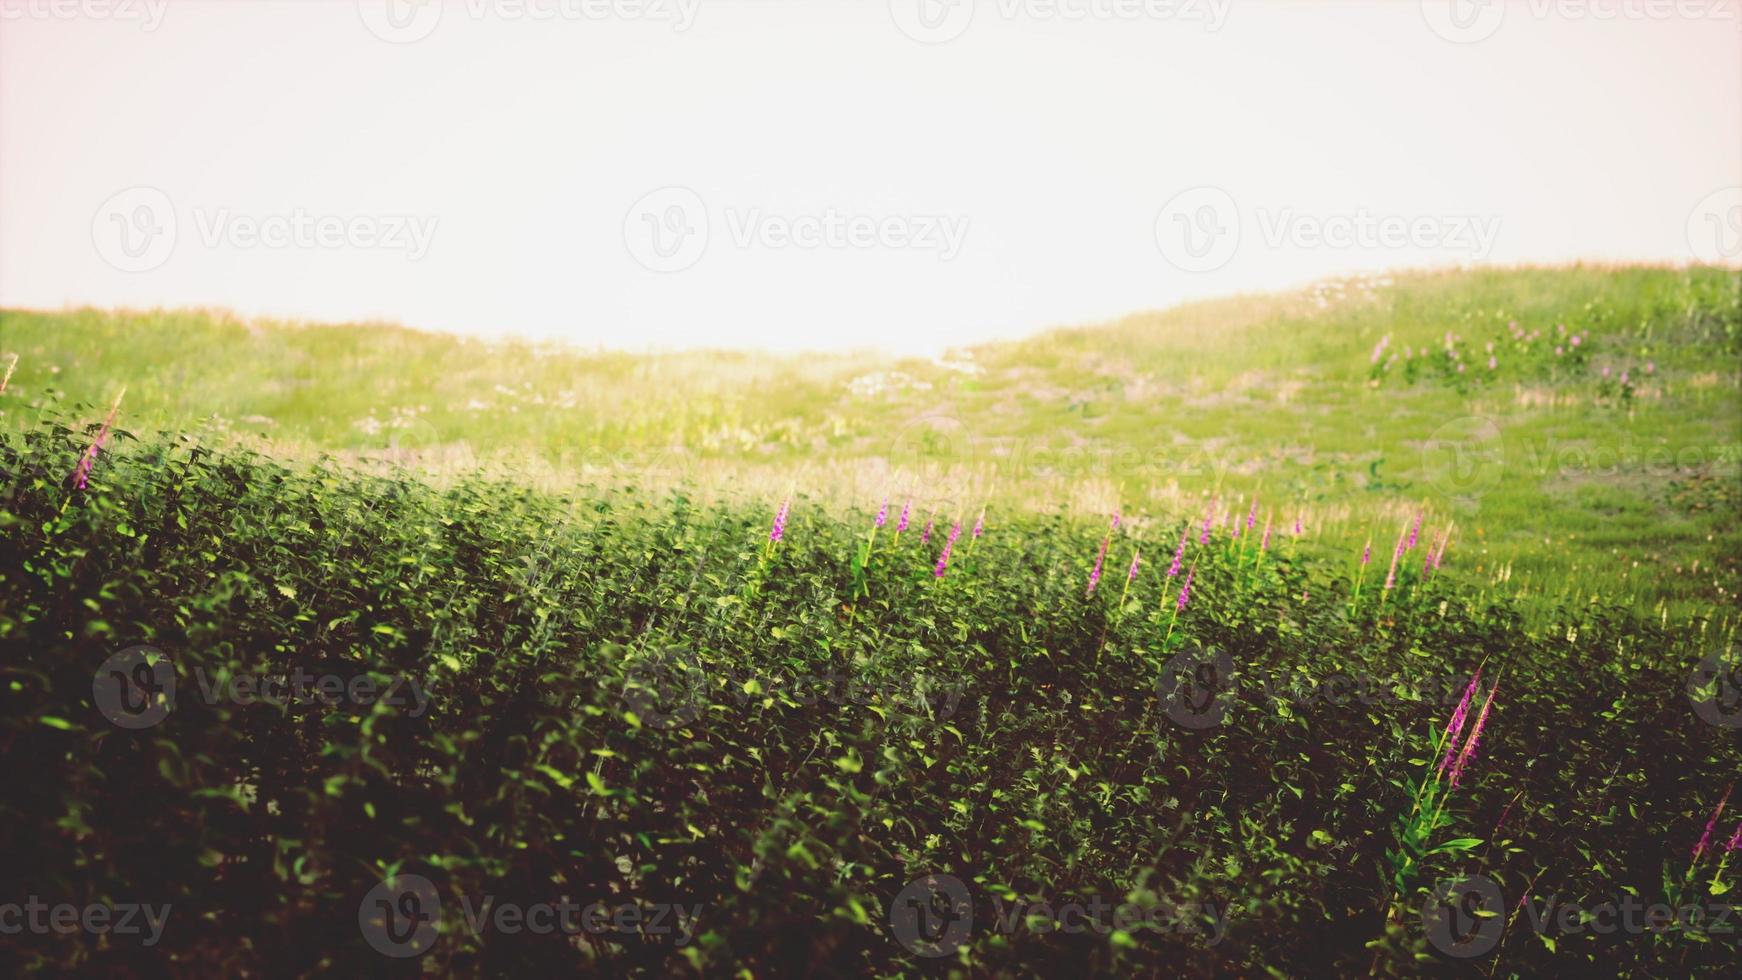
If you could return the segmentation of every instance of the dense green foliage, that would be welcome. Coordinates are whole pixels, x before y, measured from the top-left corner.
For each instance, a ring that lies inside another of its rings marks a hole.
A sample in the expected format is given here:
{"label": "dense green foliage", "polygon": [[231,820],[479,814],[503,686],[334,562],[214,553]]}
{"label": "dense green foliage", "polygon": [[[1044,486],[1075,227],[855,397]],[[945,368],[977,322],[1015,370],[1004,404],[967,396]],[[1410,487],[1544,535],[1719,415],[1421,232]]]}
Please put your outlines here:
{"label": "dense green foliage", "polygon": [[[460,975],[561,975],[562,971],[895,973],[958,967],[981,973],[1327,976],[1453,968],[1424,938],[1420,909],[1438,877],[1485,873],[1507,890],[1593,904],[1625,895],[1714,899],[1737,875],[1711,858],[1690,870],[1690,848],[1742,761],[1737,730],[1703,722],[1686,691],[1695,663],[1734,642],[1734,620],[1646,618],[1593,598],[1557,607],[1545,627],[1453,575],[1425,576],[1421,549],[1406,551],[1394,589],[1380,588],[1391,540],[1381,539],[1356,599],[1356,557],[1309,549],[1280,524],[1267,549],[1221,525],[1202,546],[1195,515],[1128,516],[1116,530],[1063,513],[989,510],[984,537],[964,528],[944,575],[934,574],[945,524],[920,543],[927,510],[896,540],[896,517],[872,536],[872,515],[798,498],[779,544],[767,541],[774,500],[741,507],[619,484],[552,494],[501,481],[371,475],[331,460],[295,466],[170,435],[110,443],[83,492],[69,478],[92,435],[47,416],[0,435],[0,753],[9,771],[0,806],[0,894],[173,904],[157,948],[88,936],[0,936],[0,968],[190,974],[361,975],[392,967]],[[1564,934],[1547,943],[1516,922],[1501,945],[1496,973],[1722,974],[1736,965],[1736,936]],[[467,934],[456,895],[523,901],[702,903],[695,939]],[[1445,847],[1396,872],[1413,793],[1464,681],[1480,666],[1500,692],[1469,775],[1445,806]],[[996,902],[1097,897],[1216,907],[1226,933],[1213,946],[1191,933],[1056,934],[989,929]],[[430,695],[426,711],[353,703],[276,706],[202,697],[196,676],[275,675],[292,670],[411,678]],[[443,895],[443,933],[422,959],[386,961],[359,935],[358,903],[392,873],[427,875]],[[909,882],[933,872],[969,883],[979,927],[951,957],[923,962],[891,935],[890,903]],[[180,695],[162,723],[137,731],[112,726],[94,704],[93,672],[119,649],[150,643],[173,661]],[[1170,666],[1209,650],[1233,665],[1221,723],[1197,728],[1171,718]],[[1175,622],[1180,579],[1165,573],[1188,518],[1191,598]],[[1105,574],[1094,591],[1086,583],[1105,541]],[[1128,592],[1124,578],[1137,547],[1144,559]]]}

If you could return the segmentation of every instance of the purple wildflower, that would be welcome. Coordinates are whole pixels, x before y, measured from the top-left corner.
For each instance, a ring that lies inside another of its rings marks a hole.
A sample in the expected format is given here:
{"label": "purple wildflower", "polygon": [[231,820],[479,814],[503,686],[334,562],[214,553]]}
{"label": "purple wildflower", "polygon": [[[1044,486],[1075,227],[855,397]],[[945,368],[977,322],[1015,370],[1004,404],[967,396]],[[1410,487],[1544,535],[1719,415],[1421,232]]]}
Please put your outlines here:
{"label": "purple wildflower", "polygon": [[95,438],[81,458],[74,475],[76,488],[82,491],[86,489],[89,476],[101,450],[105,445],[120,405],[121,399],[125,392],[124,387],[118,395]]}
{"label": "purple wildflower", "polygon": [[1619,377],[1619,383],[1624,386],[1629,383],[1629,373],[1627,370],[1623,370]]}
{"label": "purple wildflower", "polygon": [[947,541],[939,556],[938,560],[934,569],[934,577],[941,579],[945,575],[950,559],[953,546],[953,539]]}
{"label": "purple wildflower", "polygon": [[1490,710],[1497,695],[1498,682],[1491,689],[1478,716],[1469,738],[1460,752],[1451,772],[1450,781],[1452,786],[1457,786],[1468,763],[1473,759]]}
{"label": "purple wildflower", "polygon": [[791,498],[787,498],[778,509],[769,533],[769,543],[777,543],[783,539]]}
{"label": "purple wildflower", "polygon": [[1371,355],[1370,364],[1377,364],[1390,342],[1390,334],[1385,334],[1375,347]]}
{"label": "purple wildflower", "polygon": [[1371,540],[1370,537],[1365,546],[1362,556],[1361,562],[1362,566],[1366,566],[1370,563],[1371,553]]}
{"label": "purple wildflower", "polygon": [[1445,730],[1443,737],[1445,752],[1438,771],[1442,776],[1449,770],[1457,749],[1457,740],[1461,736],[1467,717],[1469,706],[1479,684],[1481,671],[1479,667],[1466,689]]}
{"label": "purple wildflower", "polygon": [[1700,839],[1693,850],[1692,860],[1697,862],[1708,847],[1713,830],[1726,805],[1734,787],[1732,783],[1717,805],[1710,818]]}
{"label": "purple wildflower", "polygon": [[1127,585],[1129,585],[1135,578],[1138,572],[1140,564],[1140,548],[1134,552],[1132,561],[1128,570]]}
{"label": "purple wildflower", "polygon": [[982,535],[984,531],[984,507],[978,517],[975,524],[972,529],[972,537],[976,539]]}
{"label": "purple wildflower", "polygon": [[1212,502],[1210,511],[1206,513],[1202,525],[1202,529],[1199,541],[1199,545],[1207,545],[1209,541],[1211,525],[1215,504]]}
{"label": "purple wildflower", "polygon": [[1573,347],[1578,347],[1581,343],[1581,336],[1575,334],[1570,337],[1569,343]]}
{"label": "purple wildflower", "polygon": [[1247,516],[1245,526],[1248,531],[1254,528],[1258,506],[1258,498],[1254,496],[1249,512]]}
{"label": "purple wildflower", "polygon": [[954,544],[961,532],[961,525],[959,519],[954,524],[947,537],[946,543],[941,553],[934,571],[934,576],[941,579],[947,570]]}
{"label": "purple wildflower", "polygon": [[1097,556],[1087,587],[1087,594],[1093,593],[1101,576],[1104,560],[1110,541],[1110,536],[1104,539]]}
{"label": "purple wildflower", "polygon": [[935,512],[928,520],[922,532],[921,541],[922,545],[928,543],[932,533],[935,522]]}
{"label": "purple wildflower", "polygon": [[1407,544],[1404,550],[1412,550],[1417,546],[1419,530],[1421,526],[1423,518],[1423,512],[1419,510],[1410,529]]}
{"label": "purple wildflower", "polygon": [[886,496],[874,522],[874,527],[879,529],[885,526],[887,522],[889,507],[888,497]]}
{"label": "purple wildflower", "polygon": [[1189,568],[1180,593],[1177,600],[1176,612],[1183,611],[1188,603],[1191,585],[1195,574],[1195,563]]}
{"label": "purple wildflower", "polygon": [[1388,592],[1395,584],[1397,565],[1405,549],[1405,532],[1401,530],[1396,544],[1384,588]]}
{"label": "purple wildflower", "polygon": [[1742,822],[1738,822],[1737,828],[1726,846],[1726,852],[1742,851]]}
{"label": "purple wildflower", "polygon": [[1261,553],[1267,550],[1271,535],[1272,523],[1270,516],[1267,517],[1264,527],[1261,540],[1260,549]]}
{"label": "purple wildflower", "polygon": [[1189,535],[1189,525],[1182,533],[1177,549],[1166,575],[1169,579],[1175,576],[1180,572],[1183,554]]}
{"label": "purple wildflower", "polygon": [[1491,371],[1497,369],[1497,356],[1490,355],[1488,362],[1488,367]]}
{"label": "purple wildflower", "polygon": [[1301,516],[1297,514],[1297,517],[1294,523],[1293,532],[1294,536],[1299,537],[1302,533],[1302,520]]}
{"label": "purple wildflower", "polygon": [[[1644,373],[1651,376],[1655,371],[1655,361],[1648,361],[1644,368]],[[3,387],[0,387],[0,391],[3,391]]]}
{"label": "purple wildflower", "polygon": [[908,498],[904,504],[897,523],[896,531],[898,534],[907,530],[909,526],[911,503],[911,498]]}

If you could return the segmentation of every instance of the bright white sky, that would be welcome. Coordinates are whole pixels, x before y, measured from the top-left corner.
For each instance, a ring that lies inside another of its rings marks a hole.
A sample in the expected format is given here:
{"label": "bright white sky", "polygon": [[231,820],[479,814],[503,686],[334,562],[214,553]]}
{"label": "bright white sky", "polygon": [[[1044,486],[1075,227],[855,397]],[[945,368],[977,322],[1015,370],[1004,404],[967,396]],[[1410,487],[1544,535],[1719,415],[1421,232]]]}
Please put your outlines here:
{"label": "bright white sky", "polygon": [[1742,22],[1734,0],[1586,0],[1332,2],[1228,0],[471,0],[0,0],[0,305],[205,306],[326,321],[380,317],[430,329],[557,338],[612,347],[885,348],[910,352],[1105,318],[1195,297],[1288,286],[1343,272],[1471,262],[1742,258]]}

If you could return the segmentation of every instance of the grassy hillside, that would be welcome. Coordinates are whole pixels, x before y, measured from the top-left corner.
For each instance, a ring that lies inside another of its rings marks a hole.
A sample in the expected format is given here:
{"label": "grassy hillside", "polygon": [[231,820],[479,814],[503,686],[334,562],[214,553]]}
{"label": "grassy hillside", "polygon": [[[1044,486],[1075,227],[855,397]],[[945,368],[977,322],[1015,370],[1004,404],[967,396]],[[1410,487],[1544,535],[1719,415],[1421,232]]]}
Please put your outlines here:
{"label": "grassy hillside", "polygon": [[835,355],[786,358],[722,352],[643,356],[475,341],[384,326],[305,326],[245,322],[216,313],[0,312],[0,356],[20,355],[11,390],[0,401],[10,425],[29,424],[45,407],[81,405],[94,418],[125,383],[124,427],[193,430],[207,440],[239,439],[284,458],[331,452],[414,464],[441,475],[483,468],[549,489],[618,481],[691,484],[702,492],[771,500],[794,488],[862,507],[913,494],[925,512],[1048,510],[1193,515],[1211,506],[1240,511],[1257,495],[1263,515],[1304,524],[1309,538],[1340,554],[1395,535],[1396,524],[1421,508],[1458,524],[1460,573],[1516,595],[1617,598],[1662,615],[1687,616],[1733,606],[1742,583],[1742,391],[1742,285],[1735,270],[1583,267],[1435,273],[1331,283],[1301,293],[1210,302],[963,352],[943,362]]}

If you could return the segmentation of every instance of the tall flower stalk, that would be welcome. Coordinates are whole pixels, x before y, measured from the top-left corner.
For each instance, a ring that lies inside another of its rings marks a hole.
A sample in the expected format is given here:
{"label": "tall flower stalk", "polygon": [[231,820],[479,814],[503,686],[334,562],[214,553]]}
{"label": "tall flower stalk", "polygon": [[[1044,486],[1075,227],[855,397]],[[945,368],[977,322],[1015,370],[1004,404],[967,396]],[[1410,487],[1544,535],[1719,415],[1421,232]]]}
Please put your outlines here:
{"label": "tall flower stalk", "polygon": [[1181,589],[1175,602],[1167,633],[1164,639],[1164,648],[1170,639],[1179,615],[1187,606],[1190,596],[1191,587],[1195,573],[1195,560],[1188,570]]}
{"label": "tall flower stalk", "polygon": [[1712,813],[1700,838],[1693,849],[1691,860],[1697,863],[1710,844],[1714,829],[1726,806],[1734,787],[1733,783],[1725,792]]}
{"label": "tall flower stalk", "polygon": [[96,436],[82,455],[79,463],[74,472],[74,481],[76,489],[82,491],[86,489],[89,477],[100,453],[107,441],[112,430],[122,399],[127,391],[124,385],[117,394]]}
{"label": "tall flower stalk", "polygon": [[1410,533],[1407,523],[1400,532],[1394,551],[1382,592],[1381,601],[1395,585],[1398,564],[1405,550],[1406,535]]}
{"label": "tall flower stalk", "polygon": [[1134,551],[1132,560],[1128,569],[1127,577],[1125,581],[1117,608],[1122,611],[1131,585],[1138,573],[1140,565],[1141,552],[1139,548]]}
{"label": "tall flower stalk", "polygon": [[1357,579],[1352,594],[1350,608],[1350,613],[1353,617],[1358,606],[1359,595],[1364,581],[1366,570],[1371,560],[1371,536],[1369,536],[1364,546],[1359,566]]}
{"label": "tall flower stalk", "polygon": [[978,516],[970,534],[970,541],[968,552],[971,555],[984,532],[985,526],[985,507],[983,507]]}
{"label": "tall flower stalk", "polygon": [[948,569],[953,547],[961,532],[961,522],[957,520],[949,533],[944,547],[934,568],[934,579],[942,579]]}
{"label": "tall flower stalk", "polygon": [[771,555],[773,550],[784,538],[791,499],[790,495],[785,498],[776,512],[771,525],[764,548],[764,559]]}
{"label": "tall flower stalk", "polygon": [[[1397,847],[1389,851],[1394,895],[1400,898],[1411,893],[1414,873],[1428,854],[1465,852],[1483,843],[1479,839],[1467,837],[1435,842],[1441,831],[1452,822],[1445,806],[1475,757],[1479,741],[1497,697],[1499,680],[1490,687],[1466,738],[1463,734],[1471,710],[1480,691],[1480,676],[1483,669],[1479,666],[1451,718],[1436,741],[1425,771],[1414,792],[1411,812],[1397,825]],[[1400,913],[1395,905],[1392,914],[1395,920]]]}
{"label": "tall flower stalk", "polygon": [[4,394],[8,387],[10,380],[19,361],[21,355],[14,353],[11,357],[3,377],[0,377],[0,394]]}

